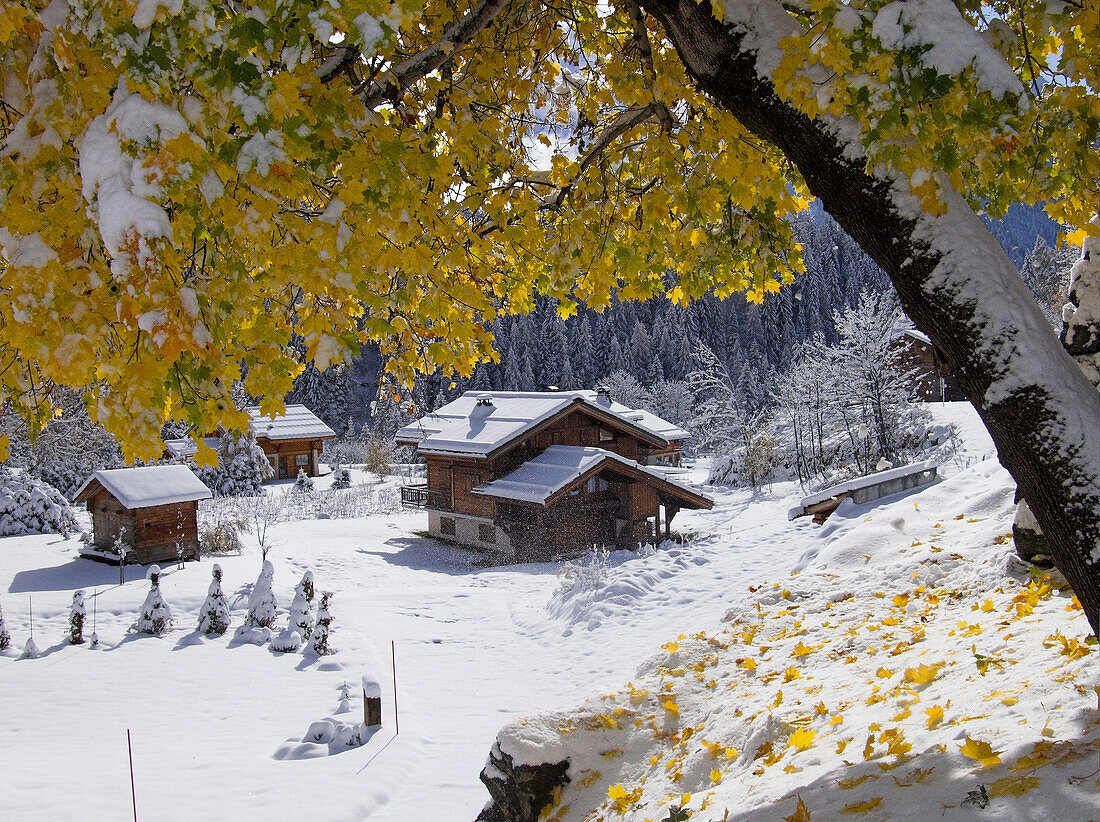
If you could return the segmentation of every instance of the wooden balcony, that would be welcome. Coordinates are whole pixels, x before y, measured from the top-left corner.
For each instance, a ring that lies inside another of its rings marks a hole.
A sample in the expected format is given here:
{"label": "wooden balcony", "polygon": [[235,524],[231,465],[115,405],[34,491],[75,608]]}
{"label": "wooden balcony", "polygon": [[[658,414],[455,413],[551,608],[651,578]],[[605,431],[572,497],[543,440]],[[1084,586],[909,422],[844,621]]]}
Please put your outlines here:
{"label": "wooden balcony", "polygon": [[401,502],[403,506],[414,508],[427,508],[445,511],[450,511],[449,501],[443,494],[429,489],[426,483],[414,485],[401,486]]}

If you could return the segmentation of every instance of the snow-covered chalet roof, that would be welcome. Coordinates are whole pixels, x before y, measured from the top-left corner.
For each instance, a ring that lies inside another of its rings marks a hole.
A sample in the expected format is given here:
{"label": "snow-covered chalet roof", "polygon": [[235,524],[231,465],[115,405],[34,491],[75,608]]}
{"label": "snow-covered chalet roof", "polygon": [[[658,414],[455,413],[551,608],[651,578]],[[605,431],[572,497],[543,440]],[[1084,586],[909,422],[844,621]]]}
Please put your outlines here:
{"label": "snow-covered chalet roof", "polygon": [[304,405],[286,405],[285,413],[271,416],[263,415],[259,407],[255,406],[246,409],[250,419],[250,431],[256,438],[265,437],[271,440],[284,440],[330,438],[335,437],[335,432]]}
{"label": "snow-covered chalet roof", "polygon": [[545,505],[554,496],[573,485],[584,476],[598,467],[611,462],[648,476],[656,484],[678,493],[678,497],[711,503],[710,499],[683,484],[671,480],[663,473],[601,448],[558,445],[553,445],[505,476],[482,484],[472,489],[472,493],[514,501]]}
{"label": "snow-covered chalet roof", "polygon": [[[194,456],[197,452],[197,446],[195,440],[189,437],[174,439],[164,439],[165,447],[170,456],[176,459],[185,459]],[[215,450],[219,447],[220,442],[218,437],[210,436],[204,438],[205,445]]]}
{"label": "snow-covered chalet roof", "polygon": [[85,501],[97,482],[128,509],[140,508],[212,498],[211,490],[186,466],[177,464],[144,467],[100,470],[93,473],[84,483],[78,491],[75,498],[77,502]]}
{"label": "snow-covered chalet roof", "polygon": [[899,321],[894,326],[891,331],[891,341],[904,337],[908,337],[930,346],[931,342],[930,338],[925,334],[917,329],[909,318],[903,315]]}
{"label": "snow-covered chalet roof", "polygon": [[[647,411],[638,411],[599,395],[594,391],[530,392],[505,392],[467,391],[460,397],[398,431],[395,437],[400,441],[415,444],[422,453],[466,454],[484,456],[512,441],[571,406],[579,404],[598,416],[607,415],[617,420],[622,426],[643,436],[666,444],[690,437],[689,433]],[[479,401],[488,401],[492,405],[479,405]]]}

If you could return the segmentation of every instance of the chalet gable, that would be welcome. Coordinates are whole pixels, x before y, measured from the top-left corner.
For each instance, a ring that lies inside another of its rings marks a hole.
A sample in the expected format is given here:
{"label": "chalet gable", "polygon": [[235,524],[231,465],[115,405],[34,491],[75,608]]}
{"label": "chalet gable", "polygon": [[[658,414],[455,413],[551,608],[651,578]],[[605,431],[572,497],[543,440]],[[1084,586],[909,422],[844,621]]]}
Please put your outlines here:
{"label": "chalet gable", "polygon": [[634,481],[640,481],[666,496],[674,499],[684,507],[710,509],[714,505],[710,499],[668,478],[659,472],[616,454],[600,448],[553,445],[505,476],[480,485],[471,491],[475,494],[493,497],[511,502],[548,506],[603,472],[608,471]]}

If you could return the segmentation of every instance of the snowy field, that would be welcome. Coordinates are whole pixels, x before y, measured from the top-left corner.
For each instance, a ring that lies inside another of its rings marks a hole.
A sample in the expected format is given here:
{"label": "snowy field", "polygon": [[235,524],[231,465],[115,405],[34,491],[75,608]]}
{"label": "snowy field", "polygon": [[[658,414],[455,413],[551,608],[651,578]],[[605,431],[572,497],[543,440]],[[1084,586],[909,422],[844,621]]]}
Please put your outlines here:
{"label": "snowy field", "polygon": [[[176,629],[163,638],[127,634],[149,587],[140,568],[129,567],[125,585],[117,586],[118,569],[76,558],[77,543],[51,535],[0,539],[0,600],[15,649],[28,637],[28,607],[32,599],[38,659],[0,658],[0,684],[6,720],[0,726],[1,817],[7,820],[67,818],[77,806],[85,819],[123,819],[131,815],[126,732],[131,730],[138,811],[141,819],[338,820],[472,820],[488,797],[477,778],[498,730],[519,717],[572,707],[601,691],[619,689],[662,644],[681,634],[713,629],[727,612],[746,606],[749,586],[784,578],[807,552],[820,552],[830,537],[806,518],[787,523],[786,510],[802,493],[790,483],[760,491],[719,491],[714,511],[680,513],[675,530],[697,534],[683,545],[667,543],[658,551],[613,552],[602,569],[589,567],[569,593],[559,588],[559,562],[485,568],[476,552],[447,547],[417,534],[427,525],[424,513],[397,511],[364,519],[285,522],[275,528],[275,586],[283,624],[294,586],[306,569],[314,573],[318,591],[332,591],[336,654],[318,660],[233,642],[232,634],[210,640],[193,631],[214,563],[207,559],[163,571],[162,590],[175,615]],[[364,746],[313,758],[294,757],[320,748],[299,744],[312,722],[329,717],[346,720],[363,712],[357,685],[364,674],[382,683],[384,725]],[[237,626],[261,563],[253,540],[242,556],[219,558]],[[78,587],[88,591],[89,635],[94,592],[99,649],[64,644],[69,602]],[[989,439],[958,404],[937,410],[964,422],[965,462],[991,456]],[[982,492],[1004,495],[1011,481],[991,462],[971,467]],[[391,640],[395,648],[401,733],[394,737]],[[877,529],[872,538],[908,545],[913,536],[896,529]],[[341,685],[352,685],[352,714],[337,715]],[[841,552],[828,561],[843,575],[848,556]]]}

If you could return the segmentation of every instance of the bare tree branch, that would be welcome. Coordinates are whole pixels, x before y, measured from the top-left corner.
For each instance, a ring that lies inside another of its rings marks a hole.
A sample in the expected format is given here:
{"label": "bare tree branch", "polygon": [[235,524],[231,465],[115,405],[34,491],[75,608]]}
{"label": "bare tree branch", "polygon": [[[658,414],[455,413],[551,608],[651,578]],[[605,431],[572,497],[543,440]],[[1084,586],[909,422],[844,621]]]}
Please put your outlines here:
{"label": "bare tree branch", "polygon": [[440,67],[457,48],[465,45],[494,20],[508,4],[508,0],[482,0],[479,4],[466,15],[447,29],[438,41],[390,68],[380,79],[365,84],[355,90],[364,104],[371,110],[387,100],[395,100],[402,90]]}

